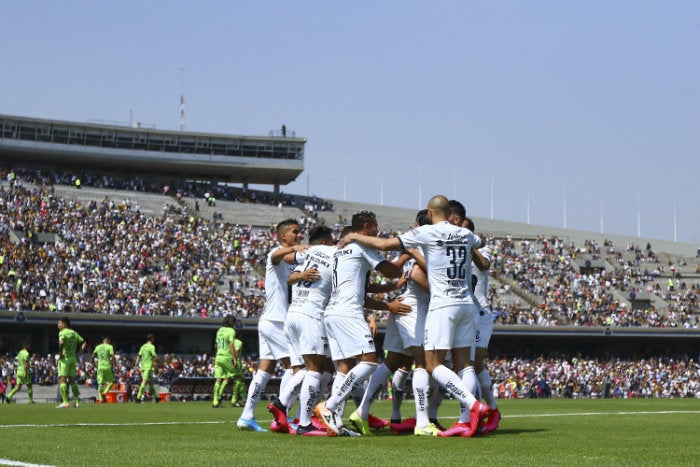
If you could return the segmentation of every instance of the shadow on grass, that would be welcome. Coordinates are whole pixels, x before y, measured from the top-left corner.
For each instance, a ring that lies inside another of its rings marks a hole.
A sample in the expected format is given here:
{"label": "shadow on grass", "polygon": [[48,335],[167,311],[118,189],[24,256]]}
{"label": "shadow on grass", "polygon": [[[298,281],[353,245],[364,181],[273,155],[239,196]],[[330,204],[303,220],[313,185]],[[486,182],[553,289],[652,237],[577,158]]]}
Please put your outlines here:
{"label": "shadow on grass", "polygon": [[500,428],[495,431],[482,437],[490,437],[510,435],[538,433],[552,431],[545,428],[517,428],[519,429],[511,428]]}
{"label": "shadow on grass", "polygon": [[[542,428],[517,428],[519,429],[511,428],[501,428],[487,435],[477,435],[473,438],[490,438],[499,436],[503,436],[525,434],[529,434],[547,432],[551,431],[550,429]],[[414,436],[412,432],[408,432],[399,434],[392,434],[387,431],[380,431],[378,432],[373,432],[373,436],[390,437],[412,437]]]}

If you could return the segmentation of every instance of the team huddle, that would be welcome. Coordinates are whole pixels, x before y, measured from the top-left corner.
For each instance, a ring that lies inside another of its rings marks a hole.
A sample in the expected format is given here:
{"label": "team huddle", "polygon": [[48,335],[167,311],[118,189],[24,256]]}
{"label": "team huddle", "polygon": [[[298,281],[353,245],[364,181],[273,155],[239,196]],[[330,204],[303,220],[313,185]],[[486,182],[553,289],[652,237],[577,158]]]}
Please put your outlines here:
{"label": "team huddle", "polygon": [[[329,227],[321,226],[310,229],[308,245],[300,245],[303,237],[299,224],[291,218],[276,226],[280,245],[268,253],[265,278],[266,304],[259,321],[260,365],[249,387],[245,407],[237,423],[239,429],[263,431],[253,414],[278,361],[285,369],[278,396],[267,407],[274,416],[272,431],[308,436],[361,436],[388,425],[393,433],[411,431],[418,436],[472,436],[496,430],[501,416],[491,393],[491,381],[483,361],[494,324],[487,299],[488,273],[491,257],[460,203],[439,195],[430,199],[427,210],[419,211],[413,229],[394,238],[379,238],[376,214],[366,210],[353,215],[351,225],[343,231],[337,244]],[[392,372],[394,391],[403,394],[411,368],[415,413],[402,421],[400,408],[403,397],[394,397],[391,421],[371,416],[370,405]],[[440,385],[460,401],[459,420],[450,427],[444,429],[436,418],[441,399]],[[376,325],[372,313],[365,310],[389,310],[384,343],[385,360],[379,365],[374,340]],[[390,302],[381,302],[366,295],[402,289],[400,297]],[[372,270],[397,281],[386,284],[368,283]],[[343,424],[346,400],[352,397],[357,407]],[[379,251],[399,251],[401,256],[390,262]],[[287,412],[299,400],[298,421]],[[332,379],[329,399],[322,400]]]}

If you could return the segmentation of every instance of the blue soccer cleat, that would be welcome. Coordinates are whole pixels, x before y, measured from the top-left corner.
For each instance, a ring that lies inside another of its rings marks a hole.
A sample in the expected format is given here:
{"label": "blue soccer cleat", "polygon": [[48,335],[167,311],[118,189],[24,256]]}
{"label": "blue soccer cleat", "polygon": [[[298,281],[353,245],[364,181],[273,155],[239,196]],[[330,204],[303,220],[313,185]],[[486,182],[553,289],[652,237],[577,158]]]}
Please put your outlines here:
{"label": "blue soccer cleat", "polygon": [[239,430],[243,430],[259,432],[266,432],[267,430],[261,427],[255,419],[256,418],[247,419],[239,418],[237,422],[237,427]]}

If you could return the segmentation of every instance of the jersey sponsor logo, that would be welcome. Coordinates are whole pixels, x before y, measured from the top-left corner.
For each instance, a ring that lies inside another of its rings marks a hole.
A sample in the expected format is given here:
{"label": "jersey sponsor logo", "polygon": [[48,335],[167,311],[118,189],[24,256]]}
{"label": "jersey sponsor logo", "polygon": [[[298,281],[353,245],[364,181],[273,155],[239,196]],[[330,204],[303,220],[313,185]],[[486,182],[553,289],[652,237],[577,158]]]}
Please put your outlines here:
{"label": "jersey sponsor logo", "polygon": [[453,298],[466,298],[468,295],[468,290],[461,288],[449,288],[444,291],[444,295]]}
{"label": "jersey sponsor logo", "polygon": [[462,398],[466,398],[466,394],[452,383],[453,382],[448,382],[445,386],[446,389],[452,393],[455,397],[459,399]]}
{"label": "jersey sponsor logo", "polygon": [[334,257],[337,258],[343,256],[349,255],[353,253],[353,249],[351,248],[347,248],[345,249],[339,250],[334,253]]}

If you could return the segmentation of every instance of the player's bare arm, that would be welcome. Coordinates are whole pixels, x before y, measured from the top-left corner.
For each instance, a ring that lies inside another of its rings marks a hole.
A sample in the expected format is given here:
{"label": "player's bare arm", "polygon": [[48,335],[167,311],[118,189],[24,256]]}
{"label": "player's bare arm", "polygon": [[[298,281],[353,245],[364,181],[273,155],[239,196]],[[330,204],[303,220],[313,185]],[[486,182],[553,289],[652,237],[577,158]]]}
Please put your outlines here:
{"label": "player's bare arm", "polygon": [[384,251],[399,251],[403,250],[403,246],[397,237],[385,238],[375,237],[364,235],[354,232],[352,232],[339,241],[338,246],[340,248],[354,241],[374,249]]}
{"label": "player's bare arm", "polygon": [[408,254],[412,256],[411,257],[416,261],[416,263],[424,272],[427,271],[427,265],[425,259],[425,258],[422,253],[418,250],[414,248],[410,248],[406,250],[407,255]]}
{"label": "player's bare arm", "polygon": [[272,253],[271,258],[272,264],[277,265],[283,260],[290,264],[296,264],[296,252],[302,252],[309,248],[309,245],[292,245],[294,246],[283,247],[279,249]]}
{"label": "player's bare arm", "polygon": [[403,303],[401,298],[388,302],[381,301],[370,297],[366,297],[365,300],[364,307],[374,310],[384,311],[388,311],[391,313],[399,315],[404,315],[410,313],[413,309],[408,305]]}
{"label": "player's bare arm", "polygon": [[302,281],[309,282],[315,282],[320,279],[321,275],[316,268],[310,268],[303,271],[295,271],[291,273],[287,279],[287,284],[292,285]]}
{"label": "player's bare arm", "polygon": [[377,265],[375,269],[385,276],[392,279],[396,279],[402,276],[402,269],[389,261],[385,261]]}
{"label": "player's bare arm", "polygon": [[376,337],[378,330],[378,328],[374,314],[374,312],[371,312],[365,311],[365,320],[367,321],[368,325],[368,326],[373,337]]}
{"label": "player's bare arm", "polygon": [[424,291],[429,293],[430,289],[429,286],[429,282],[426,274],[424,270],[416,264],[411,270],[409,279],[418,285]]}
{"label": "player's bare arm", "polygon": [[411,253],[410,254],[408,250],[405,250],[394,263],[397,267],[402,268],[408,260],[409,260],[413,257]]}
{"label": "player's bare arm", "polygon": [[478,248],[472,246],[472,260],[479,270],[483,271],[487,270],[490,266],[489,260],[484,257],[481,253]]}
{"label": "player's bare arm", "polygon": [[402,275],[395,281],[388,282],[384,284],[376,284],[372,283],[367,285],[366,290],[369,293],[385,293],[390,292],[401,289],[406,283],[406,279]]}
{"label": "player's bare arm", "polygon": [[233,361],[233,367],[237,369],[238,363],[238,355],[233,342],[229,343],[229,349],[231,353]]}

